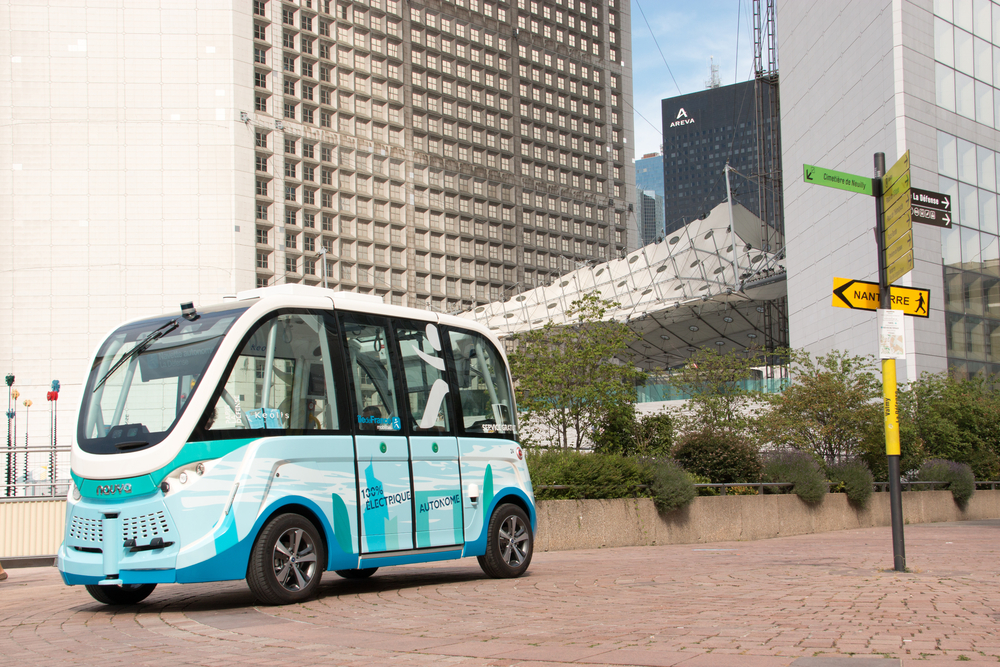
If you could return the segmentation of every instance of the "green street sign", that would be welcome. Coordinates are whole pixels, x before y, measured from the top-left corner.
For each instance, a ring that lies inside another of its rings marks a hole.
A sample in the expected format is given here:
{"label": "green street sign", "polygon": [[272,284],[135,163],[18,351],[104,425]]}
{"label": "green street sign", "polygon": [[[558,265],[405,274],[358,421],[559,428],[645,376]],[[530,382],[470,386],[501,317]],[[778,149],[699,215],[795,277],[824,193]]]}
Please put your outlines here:
{"label": "green street sign", "polygon": [[804,164],[804,179],[806,183],[815,184],[872,196],[873,192],[873,178],[865,177]]}

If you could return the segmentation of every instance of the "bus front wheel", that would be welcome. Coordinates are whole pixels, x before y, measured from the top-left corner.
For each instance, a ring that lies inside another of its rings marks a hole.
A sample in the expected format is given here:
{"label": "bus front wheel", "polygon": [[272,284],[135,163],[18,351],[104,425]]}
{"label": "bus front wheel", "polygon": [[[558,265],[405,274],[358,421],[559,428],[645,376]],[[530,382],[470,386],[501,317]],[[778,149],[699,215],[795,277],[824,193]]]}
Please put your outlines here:
{"label": "bus front wheel", "polygon": [[267,523],[258,536],[251,553],[246,579],[250,588],[257,598],[266,604],[279,605],[301,602],[315,595],[319,587],[325,561],[324,548],[317,529],[312,522],[300,515],[290,513],[277,516]]}
{"label": "bus front wheel", "polygon": [[491,516],[488,528],[486,554],[478,557],[478,562],[485,573],[494,578],[511,578],[520,576],[526,571],[531,559],[533,547],[533,536],[527,514],[519,507],[512,504],[501,504]]}
{"label": "bus front wheel", "polygon": [[156,584],[122,584],[113,586],[89,585],[84,586],[88,592],[95,600],[108,605],[125,605],[138,603],[148,597],[156,587]]}

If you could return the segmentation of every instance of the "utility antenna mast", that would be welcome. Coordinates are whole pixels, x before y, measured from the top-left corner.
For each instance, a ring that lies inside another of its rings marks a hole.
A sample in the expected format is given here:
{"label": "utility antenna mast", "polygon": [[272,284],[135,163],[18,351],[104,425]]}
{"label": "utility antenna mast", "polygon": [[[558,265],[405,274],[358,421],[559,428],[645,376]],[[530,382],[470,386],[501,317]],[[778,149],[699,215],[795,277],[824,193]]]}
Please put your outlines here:
{"label": "utility antenna mast", "polygon": [[[780,114],[774,0],[753,0],[754,60],[757,157],[757,173],[759,213],[762,224],[761,235],[762,251],[783,252],[784,240],[781,151],[779,124]],[[764,302],[764,349],[768,352],[788,345],[787,297]],[[768,363],[768,376],[772,375],[773,365]]]}
{"label": "utility antenna mast", "polygon": [[721,85],[721,80],[719,74],[719,66],[714,63],[714,57],[710,55],[710,79],[705,82],[706,89],[710,89],[719,88]]}

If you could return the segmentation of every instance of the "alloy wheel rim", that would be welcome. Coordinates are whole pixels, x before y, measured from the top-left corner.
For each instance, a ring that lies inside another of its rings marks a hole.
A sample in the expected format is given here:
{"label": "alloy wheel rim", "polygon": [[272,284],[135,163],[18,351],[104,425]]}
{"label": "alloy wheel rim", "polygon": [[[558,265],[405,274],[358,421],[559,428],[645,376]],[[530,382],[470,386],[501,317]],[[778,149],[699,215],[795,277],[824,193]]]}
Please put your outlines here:
{"label": "alloy wheel rim", "polygon": [[293,592],[301,591],[309,584],[316,572],[317,562],[316,547],[310,535],[304,530],[300,528],[292,528],[281,534],[275,543],[273,553],[274,574],[279,584],[286,590]]}
{"label": "alloy wheel rim", "polygon": [[499,531],[499,545],[502,559],[509,566],[515,568],[521,565],[527,557],[527,544],[529,537],[525,523],[516,516],[507,516],[501,524]]}

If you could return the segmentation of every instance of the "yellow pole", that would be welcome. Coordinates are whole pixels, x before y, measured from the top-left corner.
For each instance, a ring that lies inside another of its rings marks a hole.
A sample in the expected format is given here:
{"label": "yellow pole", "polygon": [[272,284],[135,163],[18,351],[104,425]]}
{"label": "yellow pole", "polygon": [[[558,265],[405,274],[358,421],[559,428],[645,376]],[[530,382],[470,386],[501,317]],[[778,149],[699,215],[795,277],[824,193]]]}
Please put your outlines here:
{"label": "yellow pole", "polygon": [[884,417],[886,448],[886,455],[891,456],[900,456],[900,441],[896,395],[897,391],[896,366],[895,359],[883,359],[882,364],[883,392],[884,404]]}

